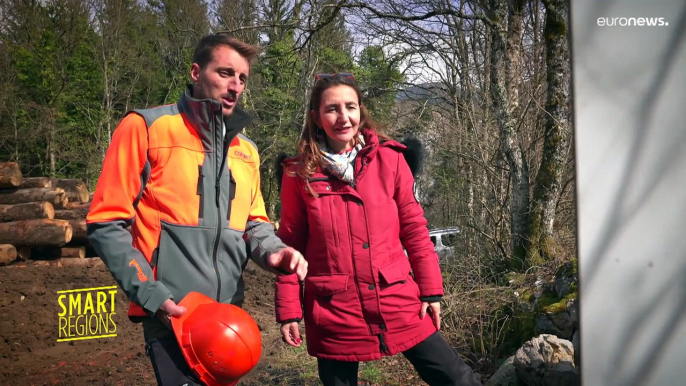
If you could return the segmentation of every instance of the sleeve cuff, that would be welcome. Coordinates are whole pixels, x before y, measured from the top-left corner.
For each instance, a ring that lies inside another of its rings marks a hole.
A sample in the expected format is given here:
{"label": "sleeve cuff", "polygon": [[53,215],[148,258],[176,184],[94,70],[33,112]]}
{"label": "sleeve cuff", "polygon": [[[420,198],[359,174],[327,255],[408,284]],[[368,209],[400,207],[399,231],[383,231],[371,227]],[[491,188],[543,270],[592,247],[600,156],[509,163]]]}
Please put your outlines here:
{"label": "sleeve cuff", "polygon": [[439,302],[441,301],[443,296],[441,295],[435,295],[433,296],[426,296],[420,297],[420,300],[423,302],[433,303],[434,302]]}
{"label": "sleeve cuff", "polygon": [[154,315],[164,301],[168,299],[173,299],[171,292],[160,282],[154,282],[155,287],[151,294],[148,298],[142,305],[142,306],[150,316],[154,316]]}
{"label": "sleeve cuff", "polygon": [[301,322],[302,319],[300,318],[292,318],[294,319],[290,319],[284,320],[280,322],[282,325],[294,322]]}

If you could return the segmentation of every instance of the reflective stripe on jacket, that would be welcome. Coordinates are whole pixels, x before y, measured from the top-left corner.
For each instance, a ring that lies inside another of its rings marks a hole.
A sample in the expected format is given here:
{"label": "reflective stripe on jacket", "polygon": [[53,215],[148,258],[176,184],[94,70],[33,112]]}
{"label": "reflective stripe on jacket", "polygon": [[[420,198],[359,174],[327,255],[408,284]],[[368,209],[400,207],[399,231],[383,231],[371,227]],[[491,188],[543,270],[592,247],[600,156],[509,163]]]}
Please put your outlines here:
{"label": "reflective stripe on jacket", "polygon": [[115,131],[108,149],[87,219],[89,240],[131,302],[129,317],[136,322],[140,316],[151,316],[165,300],[170,298],[178,302],[190,291],[200,292],[221,302],[240,304],[243,300],[242,270],[249,256],[263,268],[271,270],[266,263],[267,256],[285,246],[274,234],[273,228],[267,217],[260,188],[259,157],[255,144],[240,133],[250,120],[249,116],[237,107],[231,117],[223,117],[221,105],[215,101],[193,99],[189,87],[177,104],[132,112],[125,116]]}

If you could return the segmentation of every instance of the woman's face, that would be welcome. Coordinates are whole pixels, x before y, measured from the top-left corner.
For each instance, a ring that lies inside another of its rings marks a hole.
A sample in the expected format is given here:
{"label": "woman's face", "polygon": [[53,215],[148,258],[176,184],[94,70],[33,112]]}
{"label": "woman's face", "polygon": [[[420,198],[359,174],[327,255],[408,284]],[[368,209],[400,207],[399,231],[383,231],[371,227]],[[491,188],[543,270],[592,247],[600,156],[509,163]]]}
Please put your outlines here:
{"label": "woman's face", "polygon": [[324,130],[327,137],[328,143],[332,151],[338,153],[352,148],[353,144],[353,139],[357,134],[359,129],[360,115],[360,108],[358,98],[354,88],[346,85],[338,85],[329,88],[323,92],[318,111],[312,110],[310,113],[315,123]]}

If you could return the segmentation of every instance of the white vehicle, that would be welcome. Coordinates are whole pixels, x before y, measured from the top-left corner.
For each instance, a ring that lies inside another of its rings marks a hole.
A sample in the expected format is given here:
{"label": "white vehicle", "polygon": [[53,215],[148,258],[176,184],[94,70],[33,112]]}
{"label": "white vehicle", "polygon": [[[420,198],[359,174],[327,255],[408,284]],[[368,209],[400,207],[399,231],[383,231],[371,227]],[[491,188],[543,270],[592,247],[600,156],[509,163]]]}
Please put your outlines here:
{"label": "white vehicle", "polygon": [[438,255],[441,260],[453,252],[458,243],[458,239],[461,232],[460,227],[449,227],[447,228],[438,228],[429,231],[430,238]]}
{"label": "white vehicle", "polygon": [[[458,242],[458,238],[461,231],[459,227],[449,227],[447,228],[437,228],[429,231],[430,238],[439,257],[439,260],[444,260],[446,256],[452,253]],[[407,252],[405,249],[405,253],[407,256]]]}

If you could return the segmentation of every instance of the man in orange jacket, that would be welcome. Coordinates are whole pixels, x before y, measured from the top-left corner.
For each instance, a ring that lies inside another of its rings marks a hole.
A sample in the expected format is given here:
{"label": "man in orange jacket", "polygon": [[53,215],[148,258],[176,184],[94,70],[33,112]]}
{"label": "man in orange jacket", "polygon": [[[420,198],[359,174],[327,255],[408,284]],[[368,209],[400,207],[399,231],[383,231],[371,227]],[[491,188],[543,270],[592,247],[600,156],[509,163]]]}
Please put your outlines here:
{"label": "man in orange jacket", "polygon": [[211,35],[203,38],[196,47],[190,73],[192,81],[176,104],[131,111],[124,117],[115,131],[108,149],[87,219],[89,240],[131,302],[128,315],[133,322],[142,322],[146,344],[159,385],[200,384],[185,362],[170,326],[170,318],[182,315],[186,310],[176,304],[190,292],[199,292],[221,302],[241,305],[244,298],[242,273],[249,257],[264,269],[277,273],[295,273],[303,280],[307,271],[307,263],[299,252],[281,243],[267,217],[260,188],[259,157],[256,145],[241,133],[251,119],[237,104],[249,75],[251,62],[257,57],[258,48],[224,35]]}

